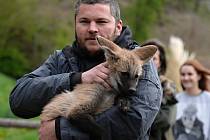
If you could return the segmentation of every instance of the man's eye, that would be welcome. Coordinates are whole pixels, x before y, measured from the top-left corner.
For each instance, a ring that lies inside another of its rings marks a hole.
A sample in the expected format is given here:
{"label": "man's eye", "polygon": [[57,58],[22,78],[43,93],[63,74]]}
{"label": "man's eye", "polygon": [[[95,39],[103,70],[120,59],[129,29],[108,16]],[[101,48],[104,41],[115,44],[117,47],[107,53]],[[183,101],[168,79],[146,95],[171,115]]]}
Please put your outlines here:
{"label": "man's eye", "polygon": [[89,23],[89,22],[85,20],[82,20],[78,22],[82,23]]}
{"label": "man's eye", "polygon": [[105,21],[101,20],[103,21],[97,21],[98,24],[105,24],[109,22]]}

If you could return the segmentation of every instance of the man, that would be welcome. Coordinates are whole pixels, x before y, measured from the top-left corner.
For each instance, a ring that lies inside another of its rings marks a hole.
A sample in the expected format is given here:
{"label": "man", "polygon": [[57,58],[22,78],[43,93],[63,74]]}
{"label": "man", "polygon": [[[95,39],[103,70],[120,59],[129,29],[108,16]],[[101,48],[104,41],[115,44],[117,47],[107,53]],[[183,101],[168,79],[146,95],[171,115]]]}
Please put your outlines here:
{"label": "man", "polygon": [[[43,107],[53,97],[61,91],[65,89],[72,90],[75,85],[79,83],[90,83],[97,82],[108,88],[112,88],[106,80],[109,75],[109,70],[106,66],[104,55],[97,44],[95,38],[96,35],[100,35],[113,41],[120,46],[131,50],[139,45],[133,41],[131,33],[128,27],[123,27],[120,17],[120,10],[118,4],[115,0],[77,0],[75,8],[75,30],[76,41],[70,46],[65,47],[62,51],[57,51],[52,55],[37,69],[18,80],[16,86],[12,92],[10,98],[10,103],[11,109],[17,116],[25,118],[30,118],[38,116],[40,114]],[[138,92],[130,97],[131,109],[126,113],[121,111],[118,105],[95,117],[97,123],[106,131],[103,132],[104,138],[102,139],[111,140],[116,140],[117,139],[124,140],[148,139],[149,129],[159,109],[161,96],[161,89],[156,70],[151,62],[149,62],[143,66],[144,71],[141,79],[138,85]],[[39,135],[41,140],[54,140],[59,139],[66,140],[76,139],[89,140],[89,134],[83,132],[68,120],[62,117],[46,122],[42,122],[41,126],[39,130]]]}

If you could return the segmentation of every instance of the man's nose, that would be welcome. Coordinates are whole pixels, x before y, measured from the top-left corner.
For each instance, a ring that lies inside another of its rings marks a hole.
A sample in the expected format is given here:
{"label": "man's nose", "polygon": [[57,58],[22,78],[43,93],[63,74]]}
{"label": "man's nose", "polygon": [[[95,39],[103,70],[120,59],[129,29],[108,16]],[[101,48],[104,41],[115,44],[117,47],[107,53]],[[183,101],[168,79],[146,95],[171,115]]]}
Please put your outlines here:
{"label": "man's nose", "polygon": [[90,23],[89,27],[88,32],[92,34],[95,33],[99,32],[98,31],[97,24],[94,22],[90,22]]}

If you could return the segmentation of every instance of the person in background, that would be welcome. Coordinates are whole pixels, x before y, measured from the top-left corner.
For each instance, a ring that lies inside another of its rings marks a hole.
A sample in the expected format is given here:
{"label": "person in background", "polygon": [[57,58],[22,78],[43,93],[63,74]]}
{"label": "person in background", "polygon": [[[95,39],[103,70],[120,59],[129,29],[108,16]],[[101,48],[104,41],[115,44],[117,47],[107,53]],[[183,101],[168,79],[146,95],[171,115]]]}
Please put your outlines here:
{"label": "person in background", "polygon": [[158,49],[153,58],[154,63],[158,71],[159,76],[161,83],[163,91],[163,95],[161,105],[161,107],[157,115],[153,124],[152,125],[150,135],[150,140],[166,140],[166,138],[165,133],[169,130],[171,123],[171,115],[173,110],[174,112],[174,106],[177,102],[175,98],[176,88],[175,83],[165,76],[167,68],[167,64],[166,55],[164,47],[164,44],[160,41],[156,39],[151,39],[142,44],[142,46],[150,45],[154,45],[157,46]]}
{"label": "person in background", "polygon": [[209,75],[210,77],[210,70],[209,70],[202,65],[199,61],[195,59],[190,59],[192,60],[187,60],[180,68],[180,75],[181,85],[183,89],[184,90],[176,95],[176,99],[178,100],[177,109],[176,121],[173,127],[173,132],[175,140],[210,140],[210,109],[209,111],[210,103],[210,94],[207,88],[209,84],[208,77]]}
{"label": "person in background", "polygon": [[[10,107],[14,114],[23,118],[31,118],[39,116],[44,106],[55,96],[65,90],[73,90],[76,84],[83,83],[99,83],[108,89],[112,87],[107,80],[110,72],[106,64],[104,54],[98,45],[95,37],[99,35],[108,39],[114,42],[123,48],[129,49],[133,49],[140,46],[132,39],[132,34],[128,26],[124,26],[120,16],[120,11],[118,3],[116,0],[77,0],[75,4],[75,41],[70,45],[61,50],[57,51],[53,54],[38,68],[32,72],[23,76],[17,83],[10,95]],[[148,140],[150,127],[159,109],[162,95],[160,82],[158,79],[158,74],[151,60],[143,66],[143,73],[139,81],[136,93],[129,96],[130,108],[129,112],[122,112],[118,103],[108,110],[94,117],[98,125],[103,128],[100,138],[107,140]],[[73,123],[74,121],[63,117],[59,117],[54,120],[42,122],[39,131],[40,140],[54,140],[58,139],[65,140],[93,140],[93,136],[88,131],[92,130],[90,125],[85,123]],[[86,128],[87,132],[80,129],[81,127]]]}

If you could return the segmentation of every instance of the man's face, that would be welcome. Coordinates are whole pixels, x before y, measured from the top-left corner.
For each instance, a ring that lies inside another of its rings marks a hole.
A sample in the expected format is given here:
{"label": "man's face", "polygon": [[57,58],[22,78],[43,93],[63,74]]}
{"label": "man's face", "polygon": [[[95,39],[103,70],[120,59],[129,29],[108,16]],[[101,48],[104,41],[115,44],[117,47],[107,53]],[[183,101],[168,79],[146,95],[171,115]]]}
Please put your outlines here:
{"label": "man's face", "polygon": [[120,34],[122,30],[122,21],[118,21],[116,24],[115,18],[111,15],[111,13],[109,5],[105,4],[92,4],[94,5],[86,4],[81,4],[79,8],[79,11],[76,17],[75,26],[76,34],[78,43],[80,47],[86,47],[87,50],[92,54],[93,54],[99,50],[100,50],[100,48],[97,43],[94,36],[98,35],[102,36],[108,39],[113,41],[114,40],[116,36],[120,35]]}

